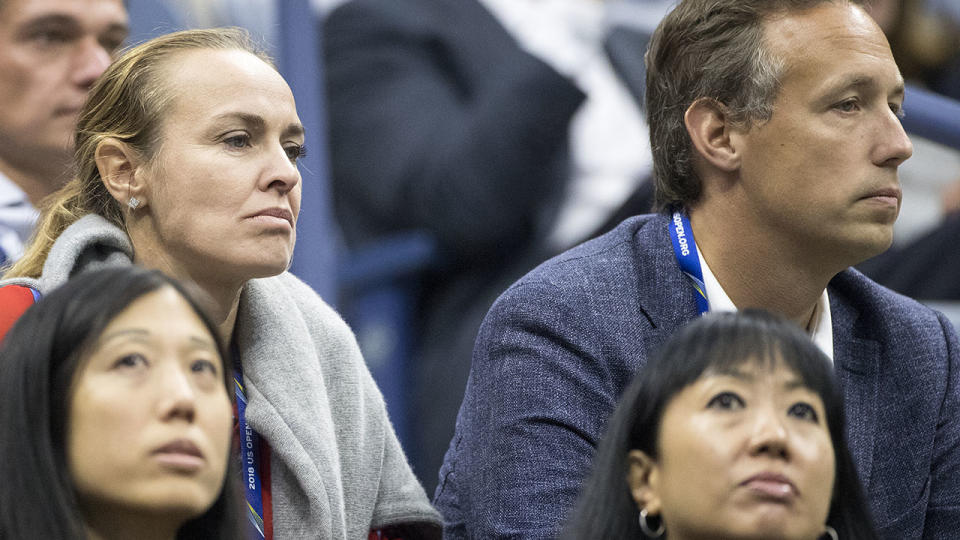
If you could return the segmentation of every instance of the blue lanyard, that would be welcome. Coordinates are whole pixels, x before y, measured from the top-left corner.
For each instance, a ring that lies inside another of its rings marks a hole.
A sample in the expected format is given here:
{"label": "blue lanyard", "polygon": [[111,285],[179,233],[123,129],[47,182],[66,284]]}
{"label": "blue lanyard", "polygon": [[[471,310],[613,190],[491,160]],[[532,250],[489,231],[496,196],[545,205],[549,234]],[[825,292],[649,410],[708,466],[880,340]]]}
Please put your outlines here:
{"label": "blue lanyard", "polygon": [[238,424],[240,432],[240,454],[242,475],[246,498],[251,538],[265,539],[263,516],[263,498],[260,474],[261,457],[259,436],[247,423],[245,414],[246,400],[241,369],[238,362],[234,371],[234,377],[238,414]]}
{"label": "blue lanyard", "polygon": [[692,284],[694,291],[694,296],[700,315],[707,313],[710,309],[696,245],[693,236],[693,232],[688,217],[681,212],[677,211],[672,214],[672,220],[669,229],[674,250],[680,268]]}

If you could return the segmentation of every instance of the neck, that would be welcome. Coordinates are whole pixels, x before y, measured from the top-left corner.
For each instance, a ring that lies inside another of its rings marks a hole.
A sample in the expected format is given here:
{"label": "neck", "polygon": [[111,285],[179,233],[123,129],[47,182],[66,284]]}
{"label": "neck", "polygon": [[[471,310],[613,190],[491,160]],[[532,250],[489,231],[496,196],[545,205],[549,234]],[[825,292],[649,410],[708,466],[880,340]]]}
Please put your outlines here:
{"label": "neck", "polygon": [[34,207],[39,207],[42,200],[63,185],[70,177],[69,165],[69,158],[65,159],[51,158],[39,164],[21,164],[0,156],[0,172],[16,184],[23,190]]}
{"label": "neck", "polygon": [[750,216],[743,216],[731,209],[732,204],[699,204],[689,211],[691,225],[698,248],[718,281],[738,309],[761,308],[781,314],[806,329],[809,324],[818,301],[830,280],[841,269],[825,264],[802,243],[781,238],[763,224],[754,222]]}
{"label": "neck", "polygon": [[147,239],[153,236],[139,235],[128,225],[129,234],[135,247],[135,261],[138,265],[148,268],[157,269],[172,277],[185,282],[191,282],[199,287],[204,294],[200,299],[212,320],[217,326],[224,344],[229,344],[232,339],[241,293],[246,280],[232,279],[227,276],[198,271],[196,265],[186,265]]}
{"label": "neck", "polygon": [[144,540],[175,540],[178,528],[182,525],[181,521],[141,514],[132,514],[120,511],[110,511],[86,520],[84,524],[87,540],[119,540],[133,538]]}

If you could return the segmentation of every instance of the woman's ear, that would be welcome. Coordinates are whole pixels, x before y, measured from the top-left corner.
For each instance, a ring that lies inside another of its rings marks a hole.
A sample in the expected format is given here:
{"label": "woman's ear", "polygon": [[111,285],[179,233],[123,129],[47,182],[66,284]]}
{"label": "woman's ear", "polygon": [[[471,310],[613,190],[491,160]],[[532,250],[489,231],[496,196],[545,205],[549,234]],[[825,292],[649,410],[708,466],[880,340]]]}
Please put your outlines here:
{"label": "woman's ear", "polygon": [[124,207],[129,206],[134,209],[141,208],[147,203],[143,182],[137,179],[138,168],[143,164],[139,154],[128,144],[113,137],[109,137],[102,140],[97,146],[95,153],[95,161],[104,185],[114,198]]}
{"label": "woman's ear", "polygon": [[638,509],[646,509],[648,514],[652,516],[660,515],[661,509],[661,500],[659,492],[660,474],[659,467],[655,461],[641,450],[633,449],[628,454],[628,464],[627,481],[633,498]]}
{"label": "woman's ear", "polygon": [[714,167],[725,172],[734,172],[740,167],[740,155],[731,136],[731,124],[728,111],[725,105],[712,98],[700,98],[693,102],[688,108],[684,116],[685,125],[689,136],[696,151],[700,158]]}

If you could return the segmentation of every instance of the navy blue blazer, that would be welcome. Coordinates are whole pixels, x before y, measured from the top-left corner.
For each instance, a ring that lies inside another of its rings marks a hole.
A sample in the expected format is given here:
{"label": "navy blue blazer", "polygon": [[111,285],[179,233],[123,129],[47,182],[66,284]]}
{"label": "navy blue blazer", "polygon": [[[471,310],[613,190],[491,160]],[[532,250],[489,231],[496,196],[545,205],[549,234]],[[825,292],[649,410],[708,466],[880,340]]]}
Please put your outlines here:
{"label": "navy blue blazer", "polygon": [[[466,394],[440,477],[435,502],[446,520],[446,538],[551,538],[557,536],[589,471],[592,455],[620,395],[651,352],[682,325],[698,316],[690,285],[678,267],[669,238],[666,215],[632,217],[611,232],[548,261],[517,282],[500,297],[486,317],[478,337]],[[960,347],[955,330],[942,315],[876,284],[851,268],[838,274],[829,284],[836,371],[845,396],[849,444],[878,526],[884,538],[955,538],[960,524]]]}

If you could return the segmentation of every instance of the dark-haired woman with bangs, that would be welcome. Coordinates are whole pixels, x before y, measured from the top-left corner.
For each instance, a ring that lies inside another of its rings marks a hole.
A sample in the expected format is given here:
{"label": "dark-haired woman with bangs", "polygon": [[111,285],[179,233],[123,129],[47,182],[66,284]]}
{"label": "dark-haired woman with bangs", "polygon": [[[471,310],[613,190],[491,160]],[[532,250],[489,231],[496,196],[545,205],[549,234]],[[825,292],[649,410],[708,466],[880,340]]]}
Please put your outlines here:
{"label": "dark-haired woman with bangs", "polygon": [[593,469],[563,538],[667,538],[675,540],[694,538],[832,540],[874,540],[876,536],[844,435],[843,402],[828,359],[796,326],[760,311],[748,310],[738,313],[707,314],[674,335],[646,365],[622,397],[598,449]]}

